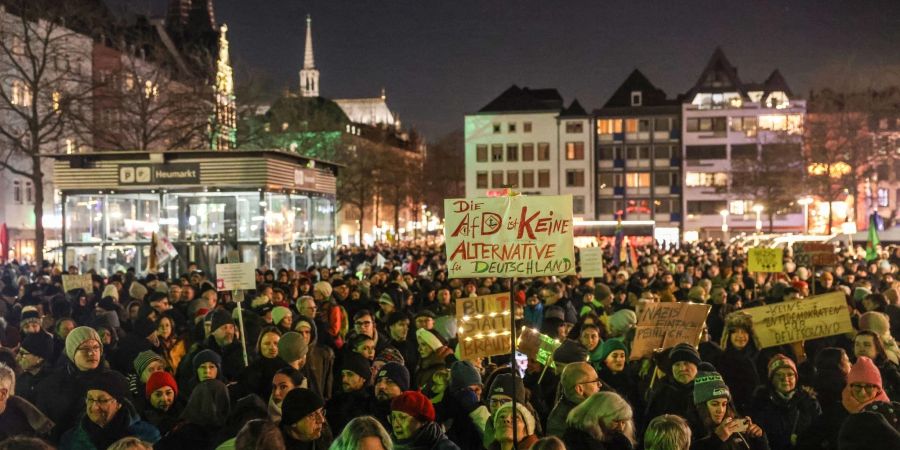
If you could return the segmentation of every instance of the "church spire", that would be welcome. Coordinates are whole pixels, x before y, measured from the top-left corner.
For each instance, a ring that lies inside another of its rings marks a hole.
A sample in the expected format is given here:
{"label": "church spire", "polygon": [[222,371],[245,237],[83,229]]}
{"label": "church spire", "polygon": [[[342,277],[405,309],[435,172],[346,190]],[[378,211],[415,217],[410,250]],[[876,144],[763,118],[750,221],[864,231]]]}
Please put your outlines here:
{"label": "church spire", "polygon": [[235,148],[236,138],[236,113],[233,76],[233,70],[230,63],[229,44],[226,34],[229,28],[223,23],[219,30],[219,41],[215,90],[215,114],[212,119],[211,128],[212,132],[211,139],[211,148],[215,150],[228,150]]}
{"label": "church spire", "polygon": [[319,97],[319,72],[315,67],[312,42],[311,21],[311,16],[307,14],[306,23],[307,21],[305,48],[303,67],[300,73],[300,90],[303,97]]}

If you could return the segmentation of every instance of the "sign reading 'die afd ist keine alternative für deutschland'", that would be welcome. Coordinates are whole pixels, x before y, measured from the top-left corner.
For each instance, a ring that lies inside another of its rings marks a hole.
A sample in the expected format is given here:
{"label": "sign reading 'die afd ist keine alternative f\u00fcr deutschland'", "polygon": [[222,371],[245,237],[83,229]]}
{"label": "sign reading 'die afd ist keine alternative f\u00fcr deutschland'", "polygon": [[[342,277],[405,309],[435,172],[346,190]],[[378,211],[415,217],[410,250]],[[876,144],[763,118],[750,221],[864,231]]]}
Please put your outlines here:
{"label": "sign reading 'die afd ist keine alternative f\u00fcr deutschland'", "polygon": [[445,236],[450,278],[477,277],[527,277],[575,274],[572,211],[572,197],[568,195],[558,196],[515,196],[469,199],[445,199]]}

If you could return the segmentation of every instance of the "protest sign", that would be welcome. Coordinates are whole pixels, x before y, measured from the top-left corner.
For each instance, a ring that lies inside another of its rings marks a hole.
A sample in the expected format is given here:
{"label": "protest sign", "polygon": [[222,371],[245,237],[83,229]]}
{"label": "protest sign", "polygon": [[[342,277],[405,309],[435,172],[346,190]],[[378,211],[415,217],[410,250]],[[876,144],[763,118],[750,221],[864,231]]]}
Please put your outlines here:
{"label": "protest sign", "polygon": [[792,247],[793,249],[793,261],[799,266],[811,267],[818,266],[830,266],[835,264],[837,260],[837,256],[835,252],[835,246],[828,243],[821,243],[806,242],[802,243],[794,243]]}
{"label": "protest sign", "polygon": [[250,262],[244,263],[234,263],[216,264],[216,289],[220,291],[241,290],[251,290],[256,288],[255,275],[255,268],[254,264]]}
{"label": "protest sign", "polygon": [[461,359],[468,360],[510,353],[511,342],[510,335],[511,331],[510,298],[510,293],[503,293],[471,298],[459,298],[456,303],[456,311],[458,324],[457,331]]}
{"label": "protest sign", "polygon": [[445,231],[449,276],[453,278],[474,277],[527,277],[575,274],[575,266],[571,195],[557,196],[512,196],[471,199],[445,199]]}
{"label": "protest sign", "polygon": [[562,343],[546,335],[540,333],[535,329],[523,327],[517,341],[517,350],[522,353],[528,356],[528,358],[545,366],[549,360],[551,367],[556,367],[552,360],[552,354]]}
{"label": "protest sign", "polygon": [[752,317],[754,333],[759,347],[764,348],[829,336],[852,332],[853,330],[844,294],[839,291],[800,300],[787,301],[741,310]]}
{"label": "protest sign", "polygon": [[602,250],[600,247],[586,247],[580,249],[580,256],[581,278],[594,278],[603,277]]}
{"label": "protest sign", "polygon": [[748,254],[748,270],[751,272],[756,272],[779,273],[783,271],[783,250],[780,248],[750,248]]}
{"label": "protest sign", "polygon": [[683,303],[646,303],[639,313],[635,335],[632,345],[630,359],[634,360],[651,356],[654,349],[660,348],[664,349],[672,347],[680,343],[698,344],[700,335],[711,306],[705,304]]}
{"label": "protest sign", "polygon": [[68,292],[74,289],[83,289],[88,293],[93,292],[93,282],[91,274],[69,275],[64,274],[62,277],[63,291]]}

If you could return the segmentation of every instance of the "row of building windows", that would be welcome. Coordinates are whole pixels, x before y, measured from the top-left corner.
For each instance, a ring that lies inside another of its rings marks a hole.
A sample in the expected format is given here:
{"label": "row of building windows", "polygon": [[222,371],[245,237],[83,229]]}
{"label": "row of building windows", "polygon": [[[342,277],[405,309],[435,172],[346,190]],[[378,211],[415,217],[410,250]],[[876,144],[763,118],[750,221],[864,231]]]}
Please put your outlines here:
{"label": "row of building windows", "polygon": [[601,135],[609,135],[621,133],[634,133],[656,131],[664,131],[666,132],[679,129],[680,125],[678,118],[664,118],[648,119],[627,118],[625,119],[597,119],[597,133]]}
{"label": "row of building windows", "polygon": [[598,181],[600,189],[621,187],[636,188],[647,188],[651,187],[651,179],[654,187],[671,187],[680,185],[680,178],[678,172],[670,171],[661,171],[653,173],[645,172],[628,172],[624,173],[606,172],[602,172],[598,174]]}
{"label": "row of building windows", "polygon": [[[565,121],[564,127],[567,134],[583,133],[584,129],[584,121]],[[515,122],[508,122],[506,125],[506,133],[517,133],[518,129],[518,124]],[[501,134],[503,130],[503,123],[497,122],[492,123],[492,129],[494,134]],[[522,122],[522,133],[532,133],[532,122]]]}
{"label": "row of building windows", "polygon": [[679,151],[677,146],[665,145],[656,145],[652,146],[603,146],[598,149],[599,159],[602,161],[627,159],[629,160],[650,159],[652,154],[653,159],[670,159],[678,156]]}
{"label": "row of building windows", "polygon": [[[546,142],[539,142],[536,147],[534,143],[515,144],[491,144],[490,146],[486,144],[480,144],[476,145],[476,162],[501,162],[534,161],[536,156],[538,161],[550,161],[550,144]],[[565,145],[565,160],[584,160],[585,150],[584,142],[567,142]],[[537,147],[537,155],[534,154]]]}
{"label": "row of building windows", "polygon": [[[491,171],[489,177],[489,172],[485,171],[480,171],[476,173],[476,188],[480,189],[509,187],[524,188],[550,188],[550,170],[541,169],[543,170],[522,170],[520,179],[520,171],[516,170],[500,171]],[[583,169],[568,169],[565,173],[565,187],[581,187],[585,186],[585,174]],[[490,177],[490,186],[488,186],[488,181]],[[535,180],[535,171],[538,177]]]}
{"label": "row of building windows", "polygon": [[626,200],[620,199],[598,200],[598,215],[620,215],[624,213],[626,217],[631,217],[644,215],[648,215],[652,213],[662,214],[681,213],[681,203],[680,199],[674,198],[664,198],[652,200],[648,198],[636,198]]}
{"label": "row of building windows", "polygon": [[769,115],[734,117],[729,118],[725,116],[717,117],[687,118],[685,123],[687,132],[703,132],[724,133],[729,127],[730,120],[730,130],[734,132],[742,132],[749,136],[755,136],[757,130],[778,131],[785,131],[792,134],[801,132],[802,126],[802,114],[770,114]]}

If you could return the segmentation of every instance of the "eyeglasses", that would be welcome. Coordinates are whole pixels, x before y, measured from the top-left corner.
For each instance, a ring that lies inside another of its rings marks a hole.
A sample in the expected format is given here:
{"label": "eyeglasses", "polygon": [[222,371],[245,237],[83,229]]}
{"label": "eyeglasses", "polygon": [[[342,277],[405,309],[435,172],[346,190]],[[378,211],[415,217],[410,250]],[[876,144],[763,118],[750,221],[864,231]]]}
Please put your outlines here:
{"label": "eyeglasses", "polygon": [[106,398],[95,399],[90,397],[86,397],[86,403],[89,407],[94,404],[96,404],[103,408],[104,408],[111,404],[115,399],[110,397]]}
{"label": "eyeglasses", "polygon": [[593,380],[585,381],[577,383],[578,385],[587,384],[597,384],[598,386],[602,385],[602,381],[600,379],[597,379]]}
{"label": "eyeglasses", "polygon": [[325,422],[326,418],[326,412],[324,408],[320,408],[304,417],[306,419],[311,418],[312,420]]}
{"label": "eyeglasses", "polygon": [[855,383],[850,385],[851,389],[858,392],[865,391],[873,391],[880,390],[880,386],[869,384]]}
{"label": "eyeglasses", "polygon": [[372,321],[357,321],[356,320],[355,325],[360,326],[364,326],[372,324]]}
{"label": "eyeglasses", "polygon": [[94,345],[96,346],[86,346],[80,347],[76,350],[84,355],[88,355],[94,353],[99,353],[102,351],[102,347],[98,345]]}
{"label": "eyeglasses", "polygon": [[503,405],[511,402],[512,400],[511,399],[501,398],[492,398],[488,401],[492,409],[496,409]]}

